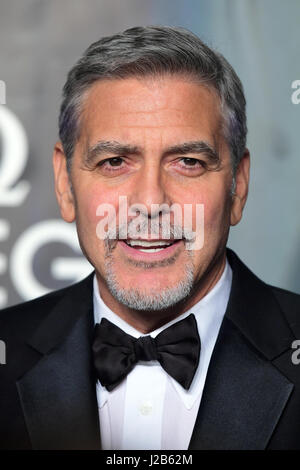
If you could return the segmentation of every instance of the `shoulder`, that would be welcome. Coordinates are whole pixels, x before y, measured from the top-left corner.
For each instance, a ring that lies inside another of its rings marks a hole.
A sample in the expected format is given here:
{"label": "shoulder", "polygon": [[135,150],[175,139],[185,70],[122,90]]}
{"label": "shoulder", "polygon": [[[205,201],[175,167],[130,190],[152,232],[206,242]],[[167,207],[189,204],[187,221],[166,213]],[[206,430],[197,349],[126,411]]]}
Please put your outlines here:
{"label": "shoulder", "polygon": [[298,309],[299,312],[300,310],[300,294],[295,293],[278,287],[272,286],[269,285],[269,287],[272,291],[277,300],[284,308],[291,309]]}
{"label": "shoulder", "polygon": [[0,311],[0,331],[1,339],[5,336],[18,336],[19,332],[23,336],[31,333],[30,332],[35,330],[42,320],[46,318],[56,305],[63,299],[84,288],[87,284],[91,284],[93,277],[93,273],[81,281],[61,289],[52,292],[32,300],[21,303],[17,305],[6,308]]}
{"label": "shoulder", "polygon": [[287,320],[291,327],[294,331],[297,336],[300,337],[300,295],[296,293],[277,287],[272,286],[268,286],[271,290]]}
{"label": "shoulder", "polygon": [[253,286],[257,289],[261,288],[271,292],[283,309],[295,309],[299,311],[300,305],[300,294],[295,293],[269,284],[265,282],[261,279],[249,269],[249,267],[244,264],[236,254],[235,252],[227,248],[227,257],[230,265],[233,271],[238,280],[248,285],[251,284],[251,288]]}
{"label": "shoulder", "polygon": [[286,321],[294,331],[300,338],[300,295],[296,293],[277,287],[267,284],[253,273],[239,258],[232,250],[227,249],[227,257],[233,271],[233,284],[238,285],[240,297],[249,303],[252,307],[260,305],[260,309],[265,315],[273,315],[274,307],[279,309],[283,315]]}

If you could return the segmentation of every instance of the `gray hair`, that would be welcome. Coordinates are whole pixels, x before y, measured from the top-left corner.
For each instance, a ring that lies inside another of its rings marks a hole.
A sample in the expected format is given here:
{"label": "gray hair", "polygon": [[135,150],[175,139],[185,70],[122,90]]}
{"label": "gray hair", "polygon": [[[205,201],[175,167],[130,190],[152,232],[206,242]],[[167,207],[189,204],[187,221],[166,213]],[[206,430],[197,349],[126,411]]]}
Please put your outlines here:
{"label": "gray hair", "polygon": [[214,88],[220,97],[221,111],[223,118],[223,133],[229,147],[232,162],[233,176],[245,150],[247,130],[246,119],[246,102],[241,81],[231,66],[221,54],[210,48],[195,35],[184,28],[160,26],[147,26],[130,28],[121,33],[102,38],[90,45],[83,55],[69,72],[63,90],[63,99],[60,110],[59,123],[59,136],[63,146],[69,170],[76,142],[80,135],[80,118],[83,95],[95,81],[107,79],[122,79],[132,77],[144,77],[170,74],[187,76]]}

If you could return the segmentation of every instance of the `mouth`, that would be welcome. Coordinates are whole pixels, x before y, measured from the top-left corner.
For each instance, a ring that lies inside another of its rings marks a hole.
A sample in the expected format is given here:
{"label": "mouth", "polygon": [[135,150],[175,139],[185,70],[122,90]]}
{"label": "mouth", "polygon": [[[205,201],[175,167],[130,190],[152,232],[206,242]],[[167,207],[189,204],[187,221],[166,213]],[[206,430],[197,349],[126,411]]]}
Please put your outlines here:
{"label": "mouth", "polygon": [[165,259],[169,256],[173,255],[178,248],[183,245],[183,239],[169,240],[171,239],[165,240],[162,239],[158,240],[152,240],[128,239],[126,240],[119,240],[119,245],[124,251],[127,255],[138,260],[148,261]]}

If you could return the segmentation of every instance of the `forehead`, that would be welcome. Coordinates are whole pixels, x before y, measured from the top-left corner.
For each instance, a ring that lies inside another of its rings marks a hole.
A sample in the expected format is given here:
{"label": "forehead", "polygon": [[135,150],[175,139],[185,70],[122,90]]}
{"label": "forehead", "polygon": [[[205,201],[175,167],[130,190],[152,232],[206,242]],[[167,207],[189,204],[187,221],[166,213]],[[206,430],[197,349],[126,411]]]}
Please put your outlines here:
{"label": "forehead", "polygon": [[180,77],[174,77],[150,78],[131,78],[115,80],[106,80],[95,82],[88,91],[83,102],[83,106],[81,118],[81,132],[91,141],[102,136],[109,138],[132,138],[132,131],[137,138],[147,133],[152,135],[157,134],[166,139],[184,134],[186,138],[199,138],[203,134],[214,139],[219,132],[221,122],[220,109],[220,101],[216,91],[210,87],[199,84]]}

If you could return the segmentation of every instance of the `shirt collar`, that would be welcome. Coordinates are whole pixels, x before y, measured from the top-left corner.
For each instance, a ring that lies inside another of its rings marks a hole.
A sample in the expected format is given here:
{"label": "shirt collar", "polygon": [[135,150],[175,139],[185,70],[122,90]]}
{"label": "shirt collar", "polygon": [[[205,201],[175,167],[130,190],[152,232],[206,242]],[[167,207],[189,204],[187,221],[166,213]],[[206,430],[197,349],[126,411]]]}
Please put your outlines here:
{"label": "shirt collar", "polygon": [[[193,313],[196,319],[199,334],[201,341],[201,347],[200,360],[193,381],[189,390],[185,390],[180,384],[171,377],[168,377],[185,406],[190,409],[198,398],[202,396],[208,366],[210,359],[218,334],[226,309],[230,293],[232,278],[232,270],[226,258],[225,268],[220,278],[214,287],[197,303],[190,309],[161,327],[149,333],[152,337],[156,337],[164,329],[181,320]],[[102,318],[106,318],[125,332],[130,335],[136,338],[144,335],[126,322],[111,310],[107,306],[102,299],[99,290],[97,280],[95,274],[93,282],[94,321],[99,324]],[[101,402],[98,406],[102,407],[106,401],[109,392],[97,381],[97,387],[101,387]]]}

